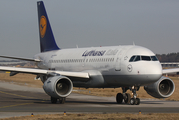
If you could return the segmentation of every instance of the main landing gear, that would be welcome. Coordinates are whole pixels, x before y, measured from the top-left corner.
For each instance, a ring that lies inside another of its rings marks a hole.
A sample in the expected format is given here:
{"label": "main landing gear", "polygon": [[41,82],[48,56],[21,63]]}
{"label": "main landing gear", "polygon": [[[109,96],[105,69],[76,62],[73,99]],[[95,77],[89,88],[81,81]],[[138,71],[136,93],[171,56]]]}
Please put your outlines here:
{"label": "main landing gear", "polygon": [[66,100],[66,98],[65,97],[57,98],[51,97],[51,103],[56,104],[58,99],[59,99],[59,103],[62,104],[64,104]]}
{"label": "main landing gear", "polygon": [[[138,98],[137,97],[136,91],[140,90],[139,89],[139,87],[135,86],[130,87],[132,88],[127,88],[123,87],[122,89],[123,91],[123,95],[122,93],[118,93],[116,96],[116,101],[118,104],[122,104],[122,103],[124,99],[125,104],[135,105],[139,105],[140,103],[140,99]],[[131,95],[128,93],[125,92],[129,89],[132,91],[132,95],[133,95],[131,99]]]}

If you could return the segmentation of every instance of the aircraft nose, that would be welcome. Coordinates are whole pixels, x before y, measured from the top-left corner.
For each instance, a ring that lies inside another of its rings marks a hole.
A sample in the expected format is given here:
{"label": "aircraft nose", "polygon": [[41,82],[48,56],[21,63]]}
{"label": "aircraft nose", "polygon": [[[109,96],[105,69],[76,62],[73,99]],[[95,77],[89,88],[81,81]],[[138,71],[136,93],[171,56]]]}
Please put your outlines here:
{"label": "aircraft nose", "polygon": [[146,72],[147,74],[147,75],[151,82],[155,82],[159,80],[161,78],[162,74],[162,68],[160,62],[153,62],[152,64],[148,65],[149,70],[148,68]]}

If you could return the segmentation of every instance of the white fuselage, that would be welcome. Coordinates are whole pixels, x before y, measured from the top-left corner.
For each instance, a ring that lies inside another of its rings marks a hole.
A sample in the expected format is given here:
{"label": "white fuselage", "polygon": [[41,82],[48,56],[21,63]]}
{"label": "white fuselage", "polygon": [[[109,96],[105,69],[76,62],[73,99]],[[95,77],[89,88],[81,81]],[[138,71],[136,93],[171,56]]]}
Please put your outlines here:
{"label": "white fuselage", "polygon": [[[103,77],[104,81],[104,84],[97,87],[113,87],[128,86],[132,86],[134,85],[139,86],[148,84],[153,83],[160,79],[160,78],[162,74],[162,70],[161,65],[159,61],[152,58],[156,56],[153,52],[146,48],[138,46],[134,46],[130,45],[132,46],[119,46],[101,47],[81,48],[69,49],[65,49],[47,52],[42,53],[35,55],[35,59],[39,59],[44,61],[38,64],[39,69],[40,68],[54,70],[55,70],[81,72],[83,72],[82,71],[91,73],[90,72],[92,71],[91,75],[92,74],[99,77]],[[74,81],[74,86],[78,86],[80,87],[85,86],[81,83],[77,82],[76,85]],[[132,58],[130,57],[136,58],[136,60],[131,61],[128,61]],[[139,60],[137,60],[137,58],[138,56]]]}

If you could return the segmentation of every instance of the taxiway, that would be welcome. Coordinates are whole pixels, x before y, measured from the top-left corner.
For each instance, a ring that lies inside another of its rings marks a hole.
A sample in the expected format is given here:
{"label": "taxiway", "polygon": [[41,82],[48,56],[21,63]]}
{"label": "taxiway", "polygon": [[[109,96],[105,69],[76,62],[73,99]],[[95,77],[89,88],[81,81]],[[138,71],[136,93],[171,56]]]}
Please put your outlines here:
{"label": "taxiway", "polygon": [[99,113],[119,113],[123,112],[128,113],[137,113],[140,111],[143,113],[178,113],[179,111],[179,102],[177,101],[170,101],[151,99],[141,99],[141,104],[139,105],[116,104],[115,99],[115,97],[101,97],[72,93],[71,95],[67,97],[66,102],[65,104],[51,104],[49,96],[45,94],[45,93],[42,88],[34,88],[12,84],[10,83],[0,82],[0,97],[1,95],[0,104],[0,116],[9,113],[13,112],[40,113],[38,112],[43,113],[43,112],[47,113],[47,114],[52,112],[56,113],[65,112],[63,111],[70,112],[79,113],[83,112],[92,113],[96,112]]}

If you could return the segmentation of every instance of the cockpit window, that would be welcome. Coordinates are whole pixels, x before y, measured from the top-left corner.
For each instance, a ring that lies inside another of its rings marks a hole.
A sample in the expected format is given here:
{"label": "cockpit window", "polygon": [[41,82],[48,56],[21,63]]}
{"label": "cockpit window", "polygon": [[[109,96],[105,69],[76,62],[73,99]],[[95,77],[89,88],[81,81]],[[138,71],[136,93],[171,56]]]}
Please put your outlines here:
{"label": "cockpit window", "polygon": [[134,62],[142,60],[145,61],[158,61],[157,57],[155,56],[145,56],[135,55],[131,57],[129,61],[130,62]]}
{"label": "cockpit window", "polygon": [[136,56],[132,56],[129,61],[130,62],[132,62]]}
{"label": "cockpit window", "polygon": [[151,56],[152,61],[158,61],[157,57],[155,56]]}
{"label": "cockpit window", "polygon": [[136,56],[134,60],[135,61],[140,61],[140,56]]}
{"label": "cockpit window", "polygon": [[151,60],[150,56],[141,56],[141,59],[145,61],[151,61]]}

